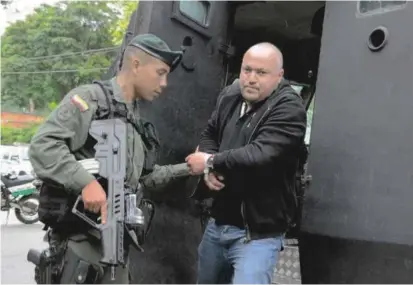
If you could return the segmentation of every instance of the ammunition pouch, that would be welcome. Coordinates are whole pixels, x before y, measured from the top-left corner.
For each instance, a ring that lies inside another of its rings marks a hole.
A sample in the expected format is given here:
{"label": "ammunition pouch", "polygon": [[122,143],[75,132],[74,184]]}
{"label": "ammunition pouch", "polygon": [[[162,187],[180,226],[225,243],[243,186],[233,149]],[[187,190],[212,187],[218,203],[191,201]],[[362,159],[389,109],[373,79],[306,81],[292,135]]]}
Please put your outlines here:
{"label": "ammunition pouch", "polygon": [[98,284],[104,275],[104,271],[103,267],[95,264],[92,264],[78,256],[75,251],[70,248],[70,245],[66,250],[64,263],[64,267],[62,270],[60,281],[60,284]]}
{"label": "ammunition pouch", "polygon": [[44,231],[48,228],[52,228],[54,232],[63,235],[68,235],[72,233],[87,231],[90,227],[89,225],[79,220],[71,211],[76,200],[74,196],[69,194],[64,188],[50,183],[43,182],[42,186],[40,187],[39,204],[38,212],[40,221],[45,224]]}
{"label": "ammunition pouch", "polygon": [[64,191],[64,189],[44,182],[40,188],[39,203],[38,213],[40,221],[45,224],[46,227],[50,227],[54,229],[59,227],[63,221],[67,221],[70,217],[69,215],[71,202],[68,196],[68,193]]}

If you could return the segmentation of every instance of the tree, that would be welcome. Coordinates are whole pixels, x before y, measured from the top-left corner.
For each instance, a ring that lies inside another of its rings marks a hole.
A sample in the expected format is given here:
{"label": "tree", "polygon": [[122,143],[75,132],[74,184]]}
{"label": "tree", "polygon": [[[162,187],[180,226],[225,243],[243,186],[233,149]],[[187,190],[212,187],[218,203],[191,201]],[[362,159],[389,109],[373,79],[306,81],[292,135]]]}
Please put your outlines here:
{"label": "tree", "polygon": [[122,15],[117,23],[113,28],[112,32],[111,32],[114,44],[121,45],[131,17],[133,13],[138,7],[138,1],[120,1],[122,2],[117,2],[116,4]]}
{"label": "tree", "polygon": [[30,143],[31,139],[33,136],[37,131],[40,125],[41,124],[33,124],[28,126],[21,129],[16,128],[14,127],[10,127],[2,126],[1,131],[0,144],[3,145],[10,145],[16,142],[23,143]]}
{"label": "tree", "polygon": [[111,34],[112,28],[119,20],[120,13],[111,6],[110,2],[92,1],[70,1],[66,2],[60,2],[52,6],[43,4],[23,21],[18,21],[7,28],[5,32],[1,43],[2,61],[2,100],[4,104],[22,107],[27,107],[31,101],[36,108],[46,108],[50,102],[59,102],[64,95],[74,87],[91,81],[100,77],[104,70],[109,67],[119,50],[113,43]]}

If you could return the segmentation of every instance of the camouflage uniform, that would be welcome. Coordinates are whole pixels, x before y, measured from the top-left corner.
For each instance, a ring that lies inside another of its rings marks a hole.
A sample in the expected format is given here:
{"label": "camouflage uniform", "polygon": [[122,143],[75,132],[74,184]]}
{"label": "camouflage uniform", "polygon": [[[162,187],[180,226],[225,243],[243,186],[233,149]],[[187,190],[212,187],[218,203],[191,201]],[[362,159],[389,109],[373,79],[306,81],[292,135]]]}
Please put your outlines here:
{"label": "camouflage uniform", "polygon": [[[36,175],[45,182],[51,181],[62,186],[69,195],[75,196],[80,195],[83,188],[95,179],[93,175],[87,172],[78,161],[94,157],[94,145],[90,143],[89,129],[92,121],[108,112],[108,102],[102,88],[97,84],[91,84],[78,87],[70,91],[55,110],[50,115],[32,139],[29,154]],[[107,92],[116,103],[124,104],[128,120],[127,127],[127,159],[125,184],[133,189],[137,189],[140,182],[146,189],[154,189],[178,177],[189,175],[189,170],[185,163],[174,165],[160,166],[156,165],[150,173],[141,178],[145,160],[145,146],[139,133],[131,122],[139,123],[140,116],[137,102],[126,103],[123,98],[121,89],[117,82],[116,77],[102,83]],[[87,233],[75,234],[60,240],[58,236],[51,238],[61,244],[65,243],[66,252],[64,256],[65,264],[61,281],[69,284],[84,278],[83,282],[92,282],[79,267],[77,263],[78,258],[98,266],[101,253],[98,233],[90,229]],[[181,52],[174,52],[160,39],[152,35],[141,35],[134,38],[129,45],[137,47],[167,63],[173,70],[180,59]],[[110,271],[105,268],[103,278],[99,283],[129,283],[128,276],[128,269],[119,267],[116,271],[116,280],[110,281]]]}

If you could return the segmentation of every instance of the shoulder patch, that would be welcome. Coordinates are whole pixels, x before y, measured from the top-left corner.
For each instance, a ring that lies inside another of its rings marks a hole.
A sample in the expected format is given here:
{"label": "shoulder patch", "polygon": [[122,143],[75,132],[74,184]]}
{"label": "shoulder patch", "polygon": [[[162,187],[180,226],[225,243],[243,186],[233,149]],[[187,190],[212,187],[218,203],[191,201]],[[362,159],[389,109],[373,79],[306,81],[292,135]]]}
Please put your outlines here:
{"label": "shoulder patch", "polygon": [[73,117],[74,113],[75,115],[76,108],[72,107],[74,106],[68,102],[67,102],[63,104],[58,108],[57,116],[59,120],[64,122]]}
{"label": "shoulder patch", "polygon": [[89,109],[89,107],[86,101],[83,99],[77,94],[73,96],[72,96],[70,100],[76,107],[80,109],[81,112],[83,112]]}

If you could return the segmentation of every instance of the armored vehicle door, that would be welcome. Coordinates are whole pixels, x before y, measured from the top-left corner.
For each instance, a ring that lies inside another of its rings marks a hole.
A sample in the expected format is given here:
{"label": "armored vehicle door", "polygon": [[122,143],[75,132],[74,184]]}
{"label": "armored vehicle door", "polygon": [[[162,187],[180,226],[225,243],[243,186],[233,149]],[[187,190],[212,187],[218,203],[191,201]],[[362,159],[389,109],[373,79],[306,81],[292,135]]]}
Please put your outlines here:
{"label": "armored vehicle door", "polygon": [[143,116],[153,122],[158,132],[161,144],[160,164],[182,161],[189,152],[193,150],[197,143],[198,135],[210,116],[219,91],[224,84],[225,74],[224,63],[228,49],[226,44],[229,4],[225,1],[140,1],[137,10],[132,17],[123,45],[123,48],[129,40],[138,34],[151,33],[160,37],[174,50],[184,49],[184,55],[180,65],[168,78],[168,85],[161,97],[150,103],[142,103],[141,110]]}
{"label": "armored vehicle door", "polygon": [[[184,49],[184,55],[181,63],[168,77],[168,85],[160,97],[150,103],[140,102],[141,116],[155,124],[161,145],[157,165],[182,163],[187,155],[193,152],[198,143],[200,133],[205,126],[214,108],[219,91],[225,85],[225,63],[228,53],[227,42],[227,25],[229,14],[229,2],[217,1],[139,1],[138,7],[132,17],[121,49],[136,35],[149,33],[154,34],[163,39],[174,50]],[[202,235],[200,219],[193,201],[185,191],[185,181],[179,180],[171,184],[159,194],[153,192],[145,193],[155,204],[156,212],[144,245],[145,253],[131,251],[131,283],[164,284],[168,283],[181,284],[196,284],[197,249]],[[115,75],[120,56],[119,55],[109,75]]]}
{"label": "armored vehicle door", "polygon": [[315,99],[315,105],[308,170],[312,175],[312,181],[305,197],[301,229],[303,234],[300,240],[300,251],[302,283],[410,283],[413,278],[413,166],[413,111],[413,32],[411,28],[413,24],[413,1],[327,1],[326,5]]}

